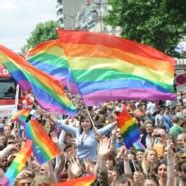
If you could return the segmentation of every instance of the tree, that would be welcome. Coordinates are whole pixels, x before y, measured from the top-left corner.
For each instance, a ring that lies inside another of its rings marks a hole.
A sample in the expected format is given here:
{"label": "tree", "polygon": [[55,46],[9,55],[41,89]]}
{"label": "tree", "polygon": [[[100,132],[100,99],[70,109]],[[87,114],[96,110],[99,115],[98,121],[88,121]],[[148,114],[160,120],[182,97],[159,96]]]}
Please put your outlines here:
{"label": "tree", "polygon": [[52,39],[56,39],[57,37],[56,28],[59,27],[58,23],[54,21],[48,21],[44,23],[41,23],[37,24],[35,28],[32,32],[30,37],[29,38],[28,40],[27,38],[27,43],[22,49],[22,51],[24,51],[29,48],[31,48],[44,41],[50,40]]}
{"label": "tree", "polygon": [[113,7],[109,14],[105,19],[106,23],[114,27],[119,25],[122,29],[122,37],[124,37],[142,43],[149,45],[158,49],[170,55],[176,56],[175,48],[185,33],[184,26],[186,8],[184,0],[123,0],[109,0]]}

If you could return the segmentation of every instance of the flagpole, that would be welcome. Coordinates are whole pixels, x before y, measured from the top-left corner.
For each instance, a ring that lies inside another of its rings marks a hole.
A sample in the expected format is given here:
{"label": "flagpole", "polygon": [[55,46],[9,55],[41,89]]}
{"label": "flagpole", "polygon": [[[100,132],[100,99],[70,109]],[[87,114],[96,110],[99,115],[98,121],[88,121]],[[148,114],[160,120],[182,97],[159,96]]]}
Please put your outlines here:
{"label": "flagpole", "polygon": [[88,114],[88,116],[91,122],[96,133],[97,133],[97,129],[93,120],[88,109],[86,105],[85,104],[85,108]]}
{"label": "flagpole", "polygon": [[17,83],[16,89],[15,100],[15,104],[16,112],[17,112],[19,100],[19,85]]}
{"label": "flagpole", "polygon": [[132,156],[130,149],[129,152],[130,158],[134,168],[135,172],[137,171],[136,165],[133,158],[133,154]]}

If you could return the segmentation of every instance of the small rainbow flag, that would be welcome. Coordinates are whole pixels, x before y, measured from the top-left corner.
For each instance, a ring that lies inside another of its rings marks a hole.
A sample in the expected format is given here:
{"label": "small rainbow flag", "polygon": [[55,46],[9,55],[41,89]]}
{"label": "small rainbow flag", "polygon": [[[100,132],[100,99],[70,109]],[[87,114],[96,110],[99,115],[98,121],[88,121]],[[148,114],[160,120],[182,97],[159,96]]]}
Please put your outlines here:
{"label": "small rainbow flag", "polygon": [[55,39],[57,40],[52,40],[41,43],[37,45],[37,46],[30,50],[27,56],[29,62],[34,66],[44,72],[50,75],[54,78],[58,80],[73,93],[78,93],[78,91],[76,83],[75,83],[72,75],[69,68],[68,67],[68,63],[64,54],[64,52],[59,39]]}
{"label": "small rainbow flag", "polygon": [[79,91],[81,94],[86,105],[95,105],[107,101],[128,99],[153,100],[160,100],[175,99],[176,97],[175,91],[173,86],[174,80],[175,68],[174,66],[176,63],[174,59],[151,47],[129,40],[106,34],[101,33],[78,31],[65,30],[59,29],[58,31],[58,35],[70,68],[74,78],[78,86]]}
{"label": "small rainbow flag", "polygon": [[[3,46],[0,45],[0,64],[4,65],[7,69],[7,70],[11,72],[11,68],[16,69],[21,72],[28,81],[32,88],[33,93],[37,101],[45,110],[57,112],[61,114],[71,115],[73,116],[77,114],[77,110],[76,109],[66,95],[62,85],[58,81],[54,79],[50,76],[40,70],[39,70],[34,67],[23,58],[12,51]],[[12,73],[12,75],[16,80],[16,74]]]}
{"label": "small rainbow flag", "polygon": [[[54,158],[60,154],[60,150],[58,147],[52,140],[48,135],[42,126],[37,120],[33,119],[32,118],[29,122],[24,124],[24,126],[26,138],[32,140],[33,143],[32,148],[34,155],[37,159],[40,164],[42,164]],[[24,120],[24,117],[23,118]]]}
{"label": "small rainbow flag", "polygon": [[90,176],[80,177],[81,178],[72,179],[72,180],[61,183],[52,184],[49,186],[91,186],[94,181],[95,181],[96,177],[91,175]]}
{"label": "small rainbow flag", "polygon": [[30,112],[31,109],[27,108],[23,108],[23,109],[19,111],[14,114],[13,115],[11,119],[12,120],[18,120],[20,116],[24,115],[25,116],[27,117]]}
{"label": "small rainbow flag", "polygon": [[120,129],[120,133],[122,134],[123,138],[125,144],[128,149],[132,147],[134,142],[136,142],[140,137],[140,132],[137,125],[136,124],[136,119],[130,116],[130,114],[124,110],[122,112],[118,114],[116,120],[117,120],[117,124]]}
{"label": "small rainbow flag", "polygon": [[133,143],[133,148],[134,146],[135,150],[145,150],[146,149],[144,145],[139,141],[141,140],[138,140]]}
{"label": "small rainbow flag", "polygon": [[32,142],[31,140],[27,140],[26,142],[17,155],[10,166],[9,167],[5,175],[5,176],[9,178],[9,185],[12,186],[13,186],[14,183],[18,174],[21,172],[29,158],[30,158],[32,151]]}

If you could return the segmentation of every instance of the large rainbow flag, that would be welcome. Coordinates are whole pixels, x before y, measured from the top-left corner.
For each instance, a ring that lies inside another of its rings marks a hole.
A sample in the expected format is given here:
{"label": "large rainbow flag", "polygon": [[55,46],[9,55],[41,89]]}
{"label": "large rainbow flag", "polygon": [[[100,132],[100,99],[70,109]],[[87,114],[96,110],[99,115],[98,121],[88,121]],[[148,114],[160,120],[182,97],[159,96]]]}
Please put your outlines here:
{"label": "large rainbow flag", "polygon": [[133,146],[133,143],[140,139],[140,132],[136,123],[136,119],[132,117],[129,113],[124,110],[122,112],[118,114],[116,119],[117,121],[118,128],[120,128],[120,132],[123,137],[123,141],[128,149]]}
{"label": "large rainbow flag", "polygon": [[32,141],[28,140],[27,140],[24,145],[21,149],[17,154],[11,165],[9,166],[6,172],[5,176],[9,178],[9,186],[13,186],[17,176],[22,170],[24,167],[26,163],[30,157],[32,152],[32,147],[31,149],[32,143]]}
{"label": "large rainbow flag", "polygon": [[88,175],[90,176],[86,176],[74,179],[64,182],[60,183],[50,184],[50,186],[91,186],[94,181],[95,181],[96,177],[92,175]]}
{"label": "large rainbow flag", "polygon": [[52,40],[44,42],[39,44],[28,52],[27,56],[28,60],[32,65],[50,75],[54,78],[58,80],[73,93],[77,93],[78,91],[76,83],[75,83],[72,75],[69,68],[68,67],[68,63],[64,54],[64,52],[59,39],[55,39],[57,40]]}
{"label": "large rainbow flag", "polygon": [[173,86],[175,69],[174,68],[175,63],[174,59],[155,49],[150,47],[133,41],[102,33],[95,33],[80,31],[71,31],[59,29],[58,34],[66,56],[68,61],[69,67],[71,70],[80,92],[84,100],[87,105],[94,105],[103,102],[112,100],[125,99],[161,100],[170,99],[175,99],[175,94]]}
{"label": "large rainbow flag", "polygon": [[[11,68],[15,69],[22,72],[27,79],[30,84],[32,88],[32,90],[37,101],[41,106],[43,108],[48,111],[55,111],[62,114],[70,115],[74,115],[77,113],[75,108],[67,97],[61,84],[56,80],[55,80],[50,76],[40,70],[37,69],[30,64],[23,58],[5,47],[0,45],[0,64],[4,65],[11,73]],[[13,76],[16,80],[16,74],[12,73]]]}

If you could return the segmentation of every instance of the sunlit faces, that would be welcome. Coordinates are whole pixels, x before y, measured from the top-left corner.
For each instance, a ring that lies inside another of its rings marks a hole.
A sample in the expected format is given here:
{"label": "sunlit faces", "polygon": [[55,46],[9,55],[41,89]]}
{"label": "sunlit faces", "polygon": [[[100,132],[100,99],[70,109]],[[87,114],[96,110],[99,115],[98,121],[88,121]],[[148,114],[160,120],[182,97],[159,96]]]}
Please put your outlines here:
{"label": "sunlit faces", "polygon": [[147,155],[146,158],[146,159],[149,164],[154,162],[157,158],[157,154],[156,151],[152,150],[150,150]]}
{"label": "sunlit faces", "polygon": [[87,130],[91,128],[91,123],[89,119],[85,119],[85,120],[81,122],[81,126],[82,128]]}
{"label": "sunlit faces", "polygon": [[158,168],[158,175],[159,177],[166,178],[167,176],[167,166],[165,164],[161,164]]}
{"label": "sunlit faces", "polygon": [[176,142],[178,147],[183,148],[184,148],[184,134],[179,134],[177,137],[177,141]]}
{"label": "sunlit faces", "polygon": [[137,151],[136,153],[136,157],[139,162],[142,162],[144,154],[144,152],[142,151]]}
{"label": "sunlit faces", "polygon": [[9,125],[5,125],[4,128],[4,135],[7,136],[11,134],[11,129]]}
{"label": "sunlit faces", "polygon": [[120,132],[120,130],[121,129],[117,128],[116,133],[116,137],[120,139],[121,137],[122,139],[122,136]]}
{"label": "sunlit faces", "polygon": [[151,123],[146,123],[145,129],[146,129],[147,134],[151,134],[153,131],[153,124]]}

